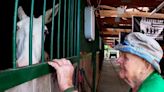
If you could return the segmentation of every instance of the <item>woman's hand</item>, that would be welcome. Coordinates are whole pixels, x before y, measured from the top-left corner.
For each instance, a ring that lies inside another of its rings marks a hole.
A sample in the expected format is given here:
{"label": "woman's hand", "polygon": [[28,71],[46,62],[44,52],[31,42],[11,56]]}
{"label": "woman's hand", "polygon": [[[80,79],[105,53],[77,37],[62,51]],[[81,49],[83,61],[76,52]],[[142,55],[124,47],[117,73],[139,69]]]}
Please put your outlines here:
{"label": "woman's hand", "polygon": [[72,78],[73,76],[74,68],[70,61],[63,58],[64,59],[54,59],[53,62],[48,62],[48,64],[55,68],[57,73],[57,75],[59,86],[61,90],[62,91],[66,90],[68,88],[73,86]]}

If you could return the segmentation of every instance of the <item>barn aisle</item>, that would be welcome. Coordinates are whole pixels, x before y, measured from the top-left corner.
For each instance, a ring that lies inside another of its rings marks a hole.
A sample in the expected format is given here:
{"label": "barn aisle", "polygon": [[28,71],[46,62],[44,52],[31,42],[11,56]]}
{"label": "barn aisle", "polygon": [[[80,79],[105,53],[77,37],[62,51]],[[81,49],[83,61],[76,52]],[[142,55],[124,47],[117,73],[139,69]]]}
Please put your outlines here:
{"label": "barn aisle", "polygon": [[118,71],[118,65],[114,64],[114,59],[109,59],[111,60],[104,60],[102,71],[100,78],[98,89],[98,91],[96,92],[128,92],[129,88],[129,87],[124,81],[120,79],[117,73]]}

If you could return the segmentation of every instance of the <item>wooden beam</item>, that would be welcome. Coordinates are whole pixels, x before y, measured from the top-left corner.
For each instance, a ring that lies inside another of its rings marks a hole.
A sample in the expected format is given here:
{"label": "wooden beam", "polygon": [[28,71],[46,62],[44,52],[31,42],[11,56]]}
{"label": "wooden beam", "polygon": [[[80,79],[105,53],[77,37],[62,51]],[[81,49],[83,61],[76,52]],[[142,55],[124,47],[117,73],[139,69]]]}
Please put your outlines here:
{"label": "wooden beam", "polygon": [[115,42],[115,40],[104,40],[105,43],[108,43]]}
{"label": "wooden beam", "polygon": [[103,37],[104,40],[112,40],[119,39],[119,37]]}
{"label": "wooden beam", "polygon": [[118,37],[119,35],[110,34],[106,34],[100,33],[100,36],[103,37]]}
{"label": "wooden beam", "polygon": [[102,31],[111,32],[127,32],[128,33],[132,31],[131,29],[117,29],[107,28]]}
{"label": "wooden beam", "polygon": [[[149,17],[156,18],[160,18],[164,19],[164,14],[158,13],[156,13],[150,16],[150,13],[142,12],[126,12],[123,14],[119,16],[121,17],[128,18],[132,18],[132,16],[136,16]],[[100,16],[111,17],[117,17],[117,11],[109,10],[100,10]]]}
{"label": "wooden beam", "polygon": [[130,26],[128,25],[129,26],[125,25],[121,25],[121,26],[118,24],[111,25],[109,24],[104,24],[103,26],[104,28],[108,28],[121,29],[132,29],[132,28],[131,24]]}
{"label": "wooden beam", "polygon": [[[101,0],[101,5],[106,5],[116,7],[123,5],[125,5],[129,7],[156,7],[161,3],[162,3],[163,0]],[[95,0],[91,0],[91,4],[93,5],[97,5],[97,2]]]}
{"label": "wooden beam", "polygon": [[101,36],[106,37],[118,37],[120,32],[127,32],[127,33],[131,32],[131,29],[118,29],[112,30],[114,29],[106,28],[108,29],[103,29],[100,33]]}
{"label": "wooden beam", "polygon": [[105,23],[113,25],[116,24],[132,24],[132,22],[131,18],[126,19],[128,20],[122,20],[124,19],[120,18],[120,22],[115,21],[115,18],[113,17],[104,17],[106,18],[101,18],[101,22],[107,22]]}
{"label": "wooden beam", "polygon": [[119,32],[115,31],[103,31],[105,32],[100,32],[100,34],[105,35],[119,35]]}

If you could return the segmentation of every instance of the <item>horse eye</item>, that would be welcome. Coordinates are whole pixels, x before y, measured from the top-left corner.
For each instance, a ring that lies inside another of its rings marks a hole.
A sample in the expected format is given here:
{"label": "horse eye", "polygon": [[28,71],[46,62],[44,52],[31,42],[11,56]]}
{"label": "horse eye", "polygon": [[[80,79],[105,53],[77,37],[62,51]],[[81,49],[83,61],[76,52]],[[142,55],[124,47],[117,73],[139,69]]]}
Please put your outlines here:
{"label": "horse eye", "polygon": [[45,35],[48,34],[48,30],[45,29],[44,33]]}
{"label": "horse eye", "polygon": [[19,28],[21,27],[17,26],[17,30],[21,29]]}

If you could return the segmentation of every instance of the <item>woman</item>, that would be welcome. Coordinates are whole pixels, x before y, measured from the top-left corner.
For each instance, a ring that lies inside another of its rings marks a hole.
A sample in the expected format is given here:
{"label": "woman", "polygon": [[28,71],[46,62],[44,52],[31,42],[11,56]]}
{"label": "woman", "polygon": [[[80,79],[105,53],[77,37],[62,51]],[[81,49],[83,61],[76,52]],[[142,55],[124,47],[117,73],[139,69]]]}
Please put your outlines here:
{"label": "woman", "polygon": [[117,61],[120,65],[121,70],[120,71],[119,73],[120,77],[128,83],[132,89],[131,88],[131,92],[164,92],[164,81],[160,75],[161,71],[159,64],[160,61],[163,55],[163,51],[159,44],[153,39],[141,33],[135,32],[133,32],[126,36],[126,37],[123,43],[116,46],[115,49],[120,50],[122,53],[118,59]]}
{"label": "woman", "polygon": [[[161,72],[159,65],[159,63],[163,55],[163,51],[158,43],[153,39],[141,33],[137,32],[133,32],[133,33],[128,34],[125,38],[123,43],[116,46],[115,49],[119,50],[121,53],[120,57],[117,60],[117,61],[120,65],[120,70],[119,74],[122,79],[129,84],[131,88],[130,92],[164,92],[164,81],[161,76],[160,74]],[[72,65],[69,60],[62,59],[60,60],[54,60],[54,62],[49,62],[50,66],[51,65],[57,70],[58,78],[59,85],[62,91],[67,92],[73,92],[72,77],[73,71],[74,69]]]}

